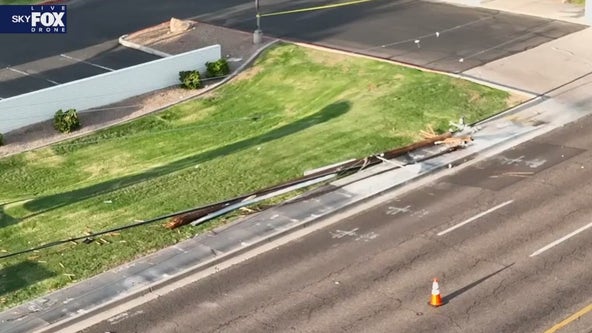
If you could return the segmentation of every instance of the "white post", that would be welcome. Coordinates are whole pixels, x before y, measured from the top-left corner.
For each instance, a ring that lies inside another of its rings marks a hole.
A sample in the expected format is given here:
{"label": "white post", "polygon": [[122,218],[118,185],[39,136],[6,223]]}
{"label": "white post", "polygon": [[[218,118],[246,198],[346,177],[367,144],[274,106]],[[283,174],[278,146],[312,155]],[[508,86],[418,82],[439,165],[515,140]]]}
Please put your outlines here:
{"label": "white post", "polygon": [[587,22],[587,23],[592,25],[592,0],[586,0],[585,2],[584,15]]}

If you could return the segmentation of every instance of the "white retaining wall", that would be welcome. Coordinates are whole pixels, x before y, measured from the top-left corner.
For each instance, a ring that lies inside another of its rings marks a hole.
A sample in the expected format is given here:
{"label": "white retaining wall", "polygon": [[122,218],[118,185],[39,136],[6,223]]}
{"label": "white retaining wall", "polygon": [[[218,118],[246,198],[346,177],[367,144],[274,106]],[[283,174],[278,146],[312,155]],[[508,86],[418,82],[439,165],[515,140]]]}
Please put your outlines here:
{"label": "white retaining wall", "polygon": [[206,68],[205,63],[215,61],[221,58],[221,45],[213,45],[204,48],[113,71],[24,94],[0,100],[0,134],[25,126],[51,119],[57,110],[73,108],[81,111],[106,105],[152,91],[179,84],[179,71],[196,69],[203,73]]}

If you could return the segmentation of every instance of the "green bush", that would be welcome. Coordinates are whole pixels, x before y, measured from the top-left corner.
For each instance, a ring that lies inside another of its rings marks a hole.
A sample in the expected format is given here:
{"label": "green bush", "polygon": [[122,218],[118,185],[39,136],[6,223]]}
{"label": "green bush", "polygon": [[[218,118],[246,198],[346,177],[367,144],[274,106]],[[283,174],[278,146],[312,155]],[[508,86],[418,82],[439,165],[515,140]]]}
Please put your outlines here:
{"label": "green bush", "polygon": [[62,133],[69,133],[79,128],[80,128],[80,122],[77,113],[76,109],[68,109],[65,113],[60,109],[55,113],[53,123],[56,130]]}
{"label": "green bush", "polygon": [[207,73],[207,77],[209,78],[220,77],[228,75],[230,73],[230,69],[227,61],[223,58],[220,59],[214,62],[208,62],[206,63]]}
{"label": "green bush", "polygon": [[201,77],[199,71],[195,70],[190,70],[192,71],[183,71],[179,72],[179,78],[181,82],[181,86],[187,89],[197,89],[202,87]]}
{"label": "green bush", "polygon": [[0,135],[0,146],[3,146],[4,144],[3,140],[3,136],[1,132]]}

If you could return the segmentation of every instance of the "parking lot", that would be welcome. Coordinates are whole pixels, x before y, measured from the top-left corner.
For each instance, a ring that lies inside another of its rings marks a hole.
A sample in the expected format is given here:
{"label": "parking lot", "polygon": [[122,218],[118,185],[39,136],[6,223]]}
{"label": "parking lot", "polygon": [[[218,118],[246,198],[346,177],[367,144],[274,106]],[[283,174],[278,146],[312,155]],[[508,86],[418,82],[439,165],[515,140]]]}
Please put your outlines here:
{"label": "parking lot", "polygon": [[[96,45],[87,48],[53,56],[17,65],[1,64],[0,73],[0,98],[4,99],[14,96],[88,77],[158,59],[159,57],[118,45],[117,39]],[[127,83],[122,82],[122,87]]]}

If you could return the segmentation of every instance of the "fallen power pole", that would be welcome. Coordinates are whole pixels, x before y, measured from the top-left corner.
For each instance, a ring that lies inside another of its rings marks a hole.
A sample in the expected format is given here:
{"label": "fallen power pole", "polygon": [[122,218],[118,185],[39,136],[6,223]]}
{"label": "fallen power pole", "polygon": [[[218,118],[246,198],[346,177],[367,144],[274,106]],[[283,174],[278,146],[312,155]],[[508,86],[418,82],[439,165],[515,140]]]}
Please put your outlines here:
{"label": "fallen power pole", "polygon": [[220,210],[233,206],[239,207],[246,206],[242,202],[255,201],[254,199],[291,187],[334,174],[347,174],[361,169],[370,166],[383,163],[383,161],[392,159],[421,148],[432,146],[438,142],[442,142],[447,139],[452,138],[452,133],[448,132],[440,135],[431,135],[427,138],[407,146],[383,152],[383,153],[351,161],[304,176],[257,191],[234,198],[205,206],[197,207],[192,210],[187,210],[182,214],[176,215],[165,224],[166,229],[174,229],[189,224],[195,221],[204,222],[208,220],[203,218],[209,215],[213,218],[221,214],[214,214]]}

